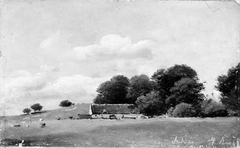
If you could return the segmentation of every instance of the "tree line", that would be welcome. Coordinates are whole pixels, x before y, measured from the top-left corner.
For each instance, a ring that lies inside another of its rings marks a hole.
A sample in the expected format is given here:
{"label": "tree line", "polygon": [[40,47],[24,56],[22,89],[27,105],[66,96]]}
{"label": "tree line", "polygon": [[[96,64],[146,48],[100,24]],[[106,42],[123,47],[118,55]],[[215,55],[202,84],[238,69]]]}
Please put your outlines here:
{"label": "tree line", "polygon": [[240,115],[240,101],[239,97],[240,93],[239,89],[240,83],[240,79],[238,71],[240,70],[240,62],[237,66],[230,68],[227,74],[219,76],[218,75],[216,89],[221,92],[220,103],[210,98],[206,98],[202,92],[204,89],[204,84],[200,82],[196,71],[187,65],[175,65],[166,69],[157,69],[150,78],[144,74],[134,76],[130,79],[123,75],[118,75],[114,76],[109,80],[101,84],[97,89],[97,95],[94,99],[93,102],[97,104],[134,104],[136,113],[142,113],[146,115],[159,115],[166,114],[177,117],[209,117],[233,115]]}
{"label": "tree line", "polygon": [[[166,69],[157,69],[150,78],[144,74],[134,76],[130,79],[123,75],[118,75],[114,76],[109,80],[101,84],[97,89],[97,96],[92,100],[96,104],[133,104],[135,113],[141,113],[149,116],[167,114],[174,117],[206,117],[229,116],[227,115],[236,116],[240,116],[240,72],[240,63],[237,65],[229,69],[227,74],[218,76],[217,79],[217,83],[215,87],[221,94],[219,103],[214,100],[206,97],[202,92],[204,89],[204,84],[200,82],[196,71],[187,65],[175,65]],[[43,107],[38,102],[29,108],[24,108],[23,113],[29,114],[33,110],[34,112],[41,111]],[[64,107],[68,107],[75,104],[68,100],[64,100],[60,102],[59,106]]]}

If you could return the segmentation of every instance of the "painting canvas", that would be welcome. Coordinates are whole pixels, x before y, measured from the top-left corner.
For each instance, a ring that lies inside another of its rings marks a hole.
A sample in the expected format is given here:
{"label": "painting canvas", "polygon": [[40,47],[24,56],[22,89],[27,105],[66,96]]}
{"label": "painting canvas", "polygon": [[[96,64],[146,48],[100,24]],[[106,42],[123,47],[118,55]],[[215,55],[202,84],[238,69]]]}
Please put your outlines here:
{"label": "painting canvas", "polygon": [[188,148],[240,147],[240,123],[239,119],[240,111],[240,76],[238,72],[240,68],[240,6],[239,1],[230,0],[214,1],[123,0],[0,0],[0,146],[86,147],[181,147]]}

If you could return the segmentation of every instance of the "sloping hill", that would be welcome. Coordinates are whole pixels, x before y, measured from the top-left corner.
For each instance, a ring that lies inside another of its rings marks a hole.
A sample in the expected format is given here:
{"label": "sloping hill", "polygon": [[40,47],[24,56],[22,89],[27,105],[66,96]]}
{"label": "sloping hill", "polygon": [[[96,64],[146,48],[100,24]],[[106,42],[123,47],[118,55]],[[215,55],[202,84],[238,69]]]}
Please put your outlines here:
{"label": "sloping hill", "polygon": [[10,122],[13,124],[18,124],[22,122],[23,121],[39,121],[40,119],[47,120],[55,120],[59,118],[64,119],[68,119],[69,117],[78,118],[78,114],[88,114],[89,112],[89,108],[91,104],[88,104],[84,103],[82,104],[77,104],[73,106],[61,108],[53,110],[49,110],[38,112],[28,115],[25,114],[17,116],[12,116],[0,117],[1,120],[0,121],[3,122]]}

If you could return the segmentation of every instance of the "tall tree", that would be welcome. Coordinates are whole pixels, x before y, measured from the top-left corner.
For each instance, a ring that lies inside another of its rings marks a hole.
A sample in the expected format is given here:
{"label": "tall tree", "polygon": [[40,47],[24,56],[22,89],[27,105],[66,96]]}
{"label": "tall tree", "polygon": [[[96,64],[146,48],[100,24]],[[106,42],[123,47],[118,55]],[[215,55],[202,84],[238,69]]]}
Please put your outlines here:
{"label": "tall tree", "polygon": [[[153,75],[151,80],[155,81],[156,85],[155,89],[158,90],[161,96],[165,101],[165,105],[164,105],[166,110],[170,108],[171,107],[173,107],[182,101],[183,101],[184,96],[188,96],[189,94],[194,95],[193,101],[194,100],[196,100],[196,96],[200,95],[198,93],[203,89],[202,84],[198,84],[198,79],[196,71],[190,67],[186,65],[176,65],[167,69],[158,69]],[[192,89],[185,91],[181,90],[181,88],[186,88],[184,87]],[[191,100],[189,97],[187,103]],[[197,88],[200,90],[195,90]],[[189,79],[184,79],[187,78]],[[177,97],[179,98],[174,98]]]}
{"label": "tall tree", "polygon": [[189,78],[183,78],[176,82],[175,82],[174,86],[170,89],[171,95],[169,95],[166,101],[166,103],[173,107],[180,103],[184,102],[185,103],[190,104],[196,107],[196,106],[200,105],[204,98],[204,96],[201,92],[204,88],[203,83],[199,83],[197,80]]}
{"label": "tall tree", "polygon": [[229,69],[227,74],[225,75],[218,76],[217,80],[218,82],[216,86],[216,87],[221,93],[221,98],[220,98],[222,103],[227,107],[232,110],[240,112],[240,62],[238,65]]}
{"label": "tall tree", "polygon": [[153,83],[147,75],[141,74],[143,75],[137,75],[131,78],[130,81],[130,85],[128,90],[127,99],[127,103],[134,104],[138,97],[143,96],[144,96],[149,93],[153,90]]}
{"label": "tall tree", "polygon": [[94,100],[94,103],[101,104],[109,103],[110,104],[122,104],[126,103],[126,97],[128,90],[129,83],[129,79],[126,77],[122,75],[118,75],[113,77],[112,77],[110,81],[107,81],[103,83],[99,86],[97,90],[98,94]]}

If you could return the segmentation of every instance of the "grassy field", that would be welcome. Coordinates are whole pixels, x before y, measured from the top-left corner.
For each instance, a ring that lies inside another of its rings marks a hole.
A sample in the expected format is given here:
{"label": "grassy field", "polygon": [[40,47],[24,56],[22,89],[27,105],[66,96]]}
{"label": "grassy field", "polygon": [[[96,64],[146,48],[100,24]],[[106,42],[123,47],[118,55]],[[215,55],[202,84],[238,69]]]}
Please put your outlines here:
{"label": "grassy field", "polygon": [[[0,134],[1,146],[13,146],[24,140],[23,146],[42,146],[46,147],[51,146],[61,146],[68,147],[66,146],[77,147],[166,147],[175,148],[179,147],[188,148],[221,148],[236,147],[237,143],[240,142],[240,122],[238,118],[207,118],[203,119],[197,118],[162,118],[140,119],[107,120],[95,119],[89,120],[85,119],[81,120],[59,120],[47,118],[40,122],[39,119],[47,115],[31,115],[31,118],[26,118],[29,116],[18,116],[5,118],[1,118]],[[46,127],[42,128],[39,126],[42,122],[46,123]],[[22,127],[13,127],[14,124],[20,124]]]}

